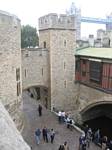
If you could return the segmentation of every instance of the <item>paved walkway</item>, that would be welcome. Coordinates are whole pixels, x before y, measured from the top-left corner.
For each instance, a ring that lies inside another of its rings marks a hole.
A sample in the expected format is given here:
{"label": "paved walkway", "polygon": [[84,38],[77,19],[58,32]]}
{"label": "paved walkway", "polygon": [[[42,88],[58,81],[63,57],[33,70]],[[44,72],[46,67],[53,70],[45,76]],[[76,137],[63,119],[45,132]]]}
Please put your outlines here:
{"label": "paved walkway", "polygon": [[[58,150],[59,145],[64,143],[64,141],[67,141],[69,145],[70,150],[78,150],[78,141],[80,134],[75,129],[72,131],[71,131],[68,129],[67,129],[65,124],[61,124],[61,126],[58,122],[58,120],[56,116],[48,110],[47,111],[44,107],[43,109],[43,113],[42,117],[39,117],[38,114],[37,109],[39,101],[34,100],[34,99],[29,97],[27,92],[24,92],[23,95],[23,109],[25,117],[25,126],[22,133],[24,139],[31,147],[32,145],[32,150]],[[41,128],[41,129],[45,126],[50,129],[53,128],[56,132],[54,144],[49,143],[45,143],[42,139],[41,142],[39,145],[36,145],[34,135],[36,128]],[[92,143],[89,149],[90,150],[99,150],[100,148],[96,146]]]}

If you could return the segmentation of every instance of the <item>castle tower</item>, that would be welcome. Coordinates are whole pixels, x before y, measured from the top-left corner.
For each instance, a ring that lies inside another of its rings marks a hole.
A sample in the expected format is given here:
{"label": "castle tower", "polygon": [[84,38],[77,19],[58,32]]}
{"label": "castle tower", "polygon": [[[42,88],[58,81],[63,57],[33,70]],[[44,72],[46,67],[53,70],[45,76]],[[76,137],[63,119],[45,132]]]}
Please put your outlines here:
{"label": "castle tower", "polygon": [[75,36],[76,38],[75,23],[75,18],[72,14],[71,16],[63,15],[58,16],[57,14],[49,14],[40,18],[39,19],[39,46],[43,48],[47,48],[49,51],[49,56],[50,76],[50,80],[49,84],[50,94],[50,101],[51,109],[71,109],[72,106],[74,106],[74,81],[75,67],[75,63],[74,50],[76,45],[76,41]]}
{"label": "castle tower", "polygon": [[21,114],[19,112],[19,107],[21,103],[21,40],[20,42],[21,36],[21,31],[20,20],[15,16],[6,12],[2,11],[0,11],[0,100],[4,105],[10,114],[12,118],[15,122],[19,130],[21,127],[22,123],[20,119]]}

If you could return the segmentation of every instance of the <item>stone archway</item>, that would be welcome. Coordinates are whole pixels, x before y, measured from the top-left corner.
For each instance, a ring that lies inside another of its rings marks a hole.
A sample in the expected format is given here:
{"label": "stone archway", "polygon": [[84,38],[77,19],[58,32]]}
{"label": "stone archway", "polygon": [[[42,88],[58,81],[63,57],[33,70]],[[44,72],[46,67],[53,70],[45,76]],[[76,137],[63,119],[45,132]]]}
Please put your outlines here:
{"label": "stone archway", "polygon": [[49,91],[48,87],[47,87],[40,85],[35,85],[33,86],[27,87],[27,88],[23,90],[23,92],[26,91],[28,91],[29,96],[35,99],[40,101],[46,108],[50,108],[50,102]]}
{"label": "stone archway", "polygon": [[[103,112],[102,107],[107,108],[109,106],[111,106],[112,108],[112,101],[97,101],[99,102],[92,103],[87,106],[81,110],[80,115],[81,113],[82,119],[83,121],[88,120],[92,118],[95,118],[95,115],[96,113],[96,117],[99,117],[97,116],[101,114],[97,112],[99,111],[102,112],[102,110]],[[95,114],[94,115],[93,115],[91,114]],[[97,109],[98,111],[96,111]],[[95,112],[93,113],[91,112]]]}
{"label": "stone archway", "polygon": [[109,139],[111,138],[112,128],[111,129],[112,125],[112,102],[108,101],[101,101],[103,102],[99,102],[89,105],[80,112],[81,114],[82,120],[84,124],[88,124],[89,126],[90,127],[91,127],[93,131],[97,131],[95,130],[100,129],[101,135],[101,137],[105,135],[109,137]]}

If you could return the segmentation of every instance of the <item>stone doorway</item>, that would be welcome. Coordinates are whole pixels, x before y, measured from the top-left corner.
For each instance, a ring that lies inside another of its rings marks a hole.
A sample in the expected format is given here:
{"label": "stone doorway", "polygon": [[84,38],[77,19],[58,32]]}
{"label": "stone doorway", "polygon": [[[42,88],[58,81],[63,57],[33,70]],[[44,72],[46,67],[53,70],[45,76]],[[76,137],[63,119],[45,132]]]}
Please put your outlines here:
{"label": "stone doorway", "polygon": [[91,127],[94,132],[98,129],[100,129],[101,138],[103,136],[107,136],[108,138],[112,140],[111,134],[112,132],[112,104],[110,101],[110,104],[106,103],[107,104],[99,104],[88,109],[84,112],[83,111],[82,118],[82,119],[84,123],[84,125],[86,124],[90,125],[88,126]]}
{"label": "stone doorway", "polygon": [[43,86],[33,86],[35,87],[30,87],[26,90],[29,92],[30,97],[31,97],[37,100],[41,100],[39,101],[47,108],[49,108],[50,105],[48,104],[50,104],[49,99],[48,92],[48,88]]}

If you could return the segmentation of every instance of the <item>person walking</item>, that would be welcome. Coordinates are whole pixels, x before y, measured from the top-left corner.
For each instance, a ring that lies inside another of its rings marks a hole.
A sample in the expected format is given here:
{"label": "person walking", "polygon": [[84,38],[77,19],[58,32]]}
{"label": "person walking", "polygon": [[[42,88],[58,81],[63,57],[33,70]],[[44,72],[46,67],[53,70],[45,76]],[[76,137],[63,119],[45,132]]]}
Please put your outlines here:
{"label": "person walking", "polygon": [[92,140],[92,131],[90,127],[89,130],[87,132],[86,139],[87,147],[89,148],[90,147],[90,143]]}
{"label": "person walking", "polygon": [[42,131],[43,136],[43,140],[48,143],[48,130],[45,126]]}
{"label": "person walking", "polygon": [[61,111],[59,111],[58,114],[58,119],[59,123],[63,122],[61,120]]}
{"label": "person walking", "polygon": [[101,143],[102,150],[106,150],[107,146],[108,140],[107,136],[103,136]]}
{"label": "person walking", "polygon": [[82,134],[79,138],[79,150],[82,150],[83,146],[84,141],[83,143],[84,139],[85,140],[85,132],[83,133]]}
{"label": "person walking", "polygon": [[86,123],[84,130],[85,134],[85,138],[87,135],[87,133],[89,128],[87,124]]}
{"label": "person walking", "polygon": [[39,145],[40,142],[41,130],[38,128],[35,132],[36,143]]}
{"label": "person walking", "polygon": [[53,145],[55,134],[55,133],[53,129],[51,129],[50,138],[51,136],[51,142]]}
{"label": "person walking", "polygon": [[65,111],[62,111],[61,113],[62,123],[66,122],[65,121]]}
{"label": "person walking", "polygon": [[100,130],[99,129],[95,132],[94,137],[94,143],[97,144],[100,142],[100,136],[101,138],[100,134]]}
{"label": "person walking", "polygon": [[86,150],[87,142],[85,137],[82,141],[82,149],[80,150]]}
{"label": "person walking", "polygon": [[38,110],[39,116],[42,116],[42,107],[39,103]]}

